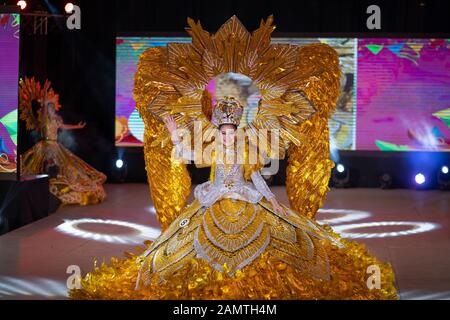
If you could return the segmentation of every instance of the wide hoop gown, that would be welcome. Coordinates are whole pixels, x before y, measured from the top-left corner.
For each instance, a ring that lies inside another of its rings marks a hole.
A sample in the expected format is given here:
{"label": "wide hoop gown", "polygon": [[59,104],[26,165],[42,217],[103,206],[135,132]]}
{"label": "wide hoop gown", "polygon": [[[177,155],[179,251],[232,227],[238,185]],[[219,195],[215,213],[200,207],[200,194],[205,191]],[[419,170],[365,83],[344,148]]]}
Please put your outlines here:
{"label": "wide hoop gown", "polygon": [[[249,181],[244,180],[243,165],[227,165],[216,162],[213,179],[196,187],[194,193],[195,199],[154,242],[148,242],[144,252],[137,254],[129,254],[127,259],[112,259],[110,266],[104,263],[81,280],[82,288],[70,291],[70,297],[77,299],[396,299],[397,295],[393,284],[394,278],[390,265],[382,263],[368,253],[362,245],[340,239],[327,225],[323,227],[287,208],[287,216],[276,213],[268,201],[273,195],[258,170],[253,172]],[[367,267],[377,264],[382,274],[380,289],[369,289]]]}

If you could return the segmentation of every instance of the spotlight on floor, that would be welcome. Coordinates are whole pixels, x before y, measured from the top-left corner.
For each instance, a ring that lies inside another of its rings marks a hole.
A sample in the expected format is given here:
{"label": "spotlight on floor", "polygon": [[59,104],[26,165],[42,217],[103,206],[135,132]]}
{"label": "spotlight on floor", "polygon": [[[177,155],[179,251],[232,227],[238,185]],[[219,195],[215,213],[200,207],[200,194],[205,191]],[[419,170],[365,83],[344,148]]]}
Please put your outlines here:
{"label": "spotlight on floor", "polygon": [[390,189],[392,186],[392,182],[393,180],[391,175],[387,173],[385,173],[381,175],[379,179],[380,187],[382,189]]}
{"label": "spotlight on floor", "polygon": [[350,185],[350,178],[349,169],[344,166],[343,164],[339,163],[338,163],[335,168],[332,172],[332,178],[333,186],[337,188],[342,188],[349,187]]}
{"label": "spotlight on floor", "polygon": [[450,175],[448,166],[442,166],[437,175],[438,185],[439,185],[439,189],[444,190],[450,190]]}
{"label": "spotlight on floor", "polygon": [[27,4],[27,2],[23,0],[21,0],[17,2],[17,6],[18,6],[22,9],[20,10],[24,10],[26,8]]}
{"label": "spotlight on floor", "polygon": [[71,14],[73,12],[74,8],[74,7],[73,3],[69,2],[67,3],[66,3],[65,7],[65,11],[67,14]]}
{"label": "spotlight on floor", "polygon": [[121,183],[125,182],[127,175],[127,166],[125,162],[121,159],[120,158],[116,160],[112,172],[113,181]]}

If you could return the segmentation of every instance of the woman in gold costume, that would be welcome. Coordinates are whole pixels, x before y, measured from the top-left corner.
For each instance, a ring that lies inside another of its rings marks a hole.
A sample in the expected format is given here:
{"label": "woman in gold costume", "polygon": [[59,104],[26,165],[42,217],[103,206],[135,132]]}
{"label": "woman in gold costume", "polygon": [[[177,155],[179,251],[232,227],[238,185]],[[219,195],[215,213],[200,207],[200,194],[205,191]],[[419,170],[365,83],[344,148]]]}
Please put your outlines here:
{"label": "woman in gold costume", "polygon": [[[135,80],[135,100],[145,124],[145,158],[152,199],[163,230],[159,237],[137,253],[126,253],[126,259],[113,258],[110,265],[104,263],[80,281],[82,288],[70,291],[70,297],[78,299],[397,299],[392,268],[369,254],[361,244],[340,239],[328,226],[319,226],[313,217],[322,204],[333,163],[329,160],[328,129],[327,121],[333,110],[339,91],[340,71],[336,52],[327,45],[317,44],[300,47],[271,43],[272,17],[262,22],[259,29],[250,34],[235,17],[231,17],[216,34],[209,34],[198,24],[189,19],[192,44],[169,44],[168,48],[150,48],[141,56]],[[261,176],[261,171],[269,160],[276,161],[284,157],[288,149],[287,189],[291,209],[279,203]],[[193,202],[186,206],[187,197],[190,191],[190,180],[184,160],[193,160],[198,167],[211,166],[210,180],[195,187]],[[380,271],[379,286],[373,286],[367,272],[375,267]],[[251,111],[255,94],[252,84],[258,89],[256,108]],[[193,133],[193,141],[187,138]]]}
{"label": "woman in gold costume", "polygon": [[[62,117],[56,113],[60,108],[58,95],[50,88],[50,84],[47,80],[43,87],[33,79],[25,78],[20,87],[20,101],[21,119],[26,121],[28,129],[37,131],[42,139],[22,155],[21,164],[21,175],[48,174],[50,179],[50,192],[60,199],[63,204],[78,204],[85,205],[98,203],[103,201],[106,195],[103,187],[106,177],[103,173],[99,172],[72,153],[57,141],[59,129],[71,130],[84,128],[85,123],[81,122],[76,125],[69,125],[64,123]],[[40,105],[35,118],[32,106],[32,101],[38,101]]]}

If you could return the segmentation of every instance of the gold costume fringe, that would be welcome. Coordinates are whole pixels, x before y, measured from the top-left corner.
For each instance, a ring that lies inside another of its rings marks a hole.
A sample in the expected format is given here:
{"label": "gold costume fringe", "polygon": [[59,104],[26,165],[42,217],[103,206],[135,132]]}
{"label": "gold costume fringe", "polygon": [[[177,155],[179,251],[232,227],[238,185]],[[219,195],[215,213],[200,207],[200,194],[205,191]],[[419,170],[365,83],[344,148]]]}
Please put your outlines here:
{"label": "gold costume fringe", "polygon": [[[208,208],[202,208],[196,200],[153,242],[146,242],[147,247],[137,254],[127,253],[128,259],[120,260],[112,257],[111,265],[103,264],[81,280],[82,289],[70,291],[70,297],[76,299],[397,299],[394,276],[391,265],[382,263],[368,253],[362,244],[343,240],[327,226],[319,228],[311,221],[292,212],[286,218],[273,213],[269,204],[265,201],[255,204],[237,200],[223,199]],[[380,268],[381,288],[369,290],[366,281],[370,276],[366,269],[374,264]],[[341,249],[335,244],[343,244]],[[201,252],[201,257],[195,257]]]}
{"label": "gold costume fringe", "polygon": [[[74,299],[190,299],[215,299],[232,300],[261,299],[292,300],[301,299],[314,300],[325,299],[329,300],[352,299],[360,300],[371,299],[398,299],[394,283],[394,274],[390,264],[381,263],[378,259],[370,255],[362,244],[341,240],[345,246],[342,250],[329,244],[325,247],[330,261],[331,273],[331,280],[315,280],[311,278],[305,278],[303,274],[296,269],[266,254],[262,254],[258,259],[231,277],[214,269],[204,261],[193,259],[182,269],[173,274],[169,281],[160,283],[159,275],[155,273],[149,286],[145,289],[135,290],[137,275],[140,265],[139,257],[133,255],[127,259],[120,260],[112,257],[110,266],[104,263],[86,276],[82,281],[82,289],[75,289],[70,291],[70,297]],[[369,290],[366,283],[368,277],[367,268],[372,265],[378,265],[381,273],[381,288]]]}

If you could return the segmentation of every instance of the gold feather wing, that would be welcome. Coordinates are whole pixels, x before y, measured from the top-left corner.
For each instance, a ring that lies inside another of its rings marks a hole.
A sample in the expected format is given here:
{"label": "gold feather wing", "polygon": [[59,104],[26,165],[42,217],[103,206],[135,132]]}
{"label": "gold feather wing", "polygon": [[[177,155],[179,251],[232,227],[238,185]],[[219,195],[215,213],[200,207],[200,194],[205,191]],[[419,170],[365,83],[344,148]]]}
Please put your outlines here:
{"label": "gold feather wing", "polygon": [[191,181],[185,164],[171,159],[172,143],[166,140],[164,144],[155,144],[164,130],[164,125],[149,106],[160,104],[165,99],[178,96],[174,88],[170,83],[173,75],[168,72],[165,65],[166,61],[166,50],[162,48],[152,48],[145,51],[140,57],[135,78],[134,96],[137,108],[145,124],[144,143],[144,155],[151,196],[160,223],[163,230],[176,218],[185,205],[190,191]]}
{"label": "gold feather wing", "polygon": [[339,84],[341,73],[337,52],[329,46],[324,44],[313,44],[302,47],[299,51],[298,60],[299,70],[307,77],[295,86],[302,91],[315,107],[316,113],[307,121],[299,125],[298,132],[306,138],[301,145],[290,144],[288,151],[289,156],[286,174],[286,188],[291,207],[301,214],[313,219],[317,211],[321,206],[328,190],[328,184],[334,163],[330,158],[329,133],[328,121],[335,108],[340,89]]}

